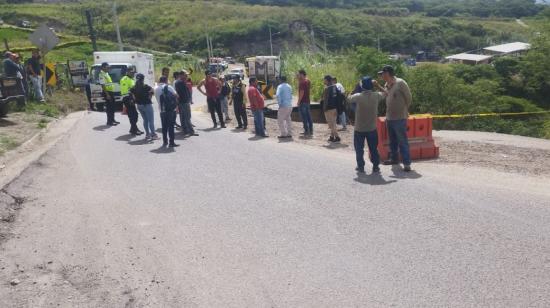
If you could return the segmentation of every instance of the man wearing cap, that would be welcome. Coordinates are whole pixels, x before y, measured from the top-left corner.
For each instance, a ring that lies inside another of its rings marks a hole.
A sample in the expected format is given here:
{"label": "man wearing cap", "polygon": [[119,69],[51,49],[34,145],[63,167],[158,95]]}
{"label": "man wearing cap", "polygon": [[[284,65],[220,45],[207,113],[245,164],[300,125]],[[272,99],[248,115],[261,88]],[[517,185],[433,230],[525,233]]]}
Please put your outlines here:
{"label": "man wearing cap", "polygon": [[191,92],[187,84],[188,78],[188,71],[183,70],[178,73],[178,79],[175,83],[175,89],[178,95],[178,104],[180,115],[180,120],[183,132],[186,135],[199,136],[195,132],[192,125],[191,120],[191,107],[190,107],[192,96]]}
{"label": "man wearing cap", "polygon": [[130,89],[135,86],[135,82],[134,78],[135,74],[135,70],[133,68],[129,68],[126,75],[120,81],[120,92],[123,99],[123,103],[127,110],[127,113],[131,127],[129,133],[135,135],[139,135],[144,134],[137,128],[138,114],[135,102],[133,98],[130,94]]}
{"label": "man wearing cap", "polygon": [[221,84],[220,95],[220,102],[222,109],[222,111],[225,116],[225,122],[227,122],[231,120],[229,116],[228,99],[229,96],[231,92],[231,90],[230,86],[228,82],[225,78],[225,76],[221,76],[220,79]]}
{"label": "man wearing cap", "polygon": [[340,142],[341,140],[338,134],[337,127],[336,123],[338,114],[337,110],[338,106],[338,91],[333,81],[333,77],[327,74],[324,78],[324,83],[325,87],[322,98],[323,105],[323,109],[328,126],[329,126],[330,134],[329,142]]}
{"label": "man wearing cap", "polygon": [[44,97],[42,91],[42,81],[40,59],[40,55],[38,50],[33,50],[31,58],[26,63],[27,70],[30,75],[29,77],[32,83],[33,88],[36,100],[40,101],[44,101]]}
{"label": "man wearing cap", "polygon": [[247,128],[248,122],[246,108],[246,104],[248,96],[246,92],[246,87],[241,80],[240,76],[236,75],[233,80],[231,91],[230,99],[229,101],[229,105],[234,104],[234,111],[238,124],[237,129],[242,129],[246,130]]}
{"label": "man wearing cap", "polygon": [[385,82],[386,110],[386,120],[390,144],[390,159],[384,162],[385,165],[394,165],[399,164],[399,153],[401,156],[404,167],[404,171],[411,172],[411,163],[407,133],[408,110],[412,102],[412,95],[408,85],[403,79],[395,77],[395,71],[392,66],[386,65],[380,73]]}
{"label": "man wearing cap", "polygon": [[106,106],[107,124],[109,126],[115,126],[121,123],[115,120],[115,108],[114,85],[112,79],[109,73],[110,68],[108,62],[103,62],[101,65],[101,69],[99,73],[99,83],[101,86],[103,91],[103,95],[106,102]]}
{"label": "man wearing cap", "polygon": [[265,104],[264,99],[261,93],[257,88],[258,84],[256,77],[251,77],[249,80],[248,98],[250,103],[250,107],[254,117],[255,135],[261,137],[268,137],[265,131],[264,120],[264,112]]}
{"label": "man wearing cap", "polygon": [[198,84],[197,88],[201,93],[207,97],[208,110],[209,110],[215,128],[217,128],[216,114],[218,115],[219,121],[221,125],[221,128],[226,128],[225,123],[223,117],[222,109],[219,97],[222,85],[220,81],[216,78],[212,77],[211,72],[207,70],[205,73],[205,78]]}
{"label": "man wearing cap", "polygon": [[377,121],[379,104],[384,98],[383,92],[373,92],[373,82],[371,77],[366,76],[361,79],[361,92],[355,94],[350,97],[350,102],[356,106],[355,113],[354,144],[356,155],[357,166],[356,171],[363,174],[365,171],[364,148],[366,139],[370,155],[371,162],[373,165],[372,172],[376,173],[380,172],[379,163],[380,165],[380,157],[377,149],[378,145]]}

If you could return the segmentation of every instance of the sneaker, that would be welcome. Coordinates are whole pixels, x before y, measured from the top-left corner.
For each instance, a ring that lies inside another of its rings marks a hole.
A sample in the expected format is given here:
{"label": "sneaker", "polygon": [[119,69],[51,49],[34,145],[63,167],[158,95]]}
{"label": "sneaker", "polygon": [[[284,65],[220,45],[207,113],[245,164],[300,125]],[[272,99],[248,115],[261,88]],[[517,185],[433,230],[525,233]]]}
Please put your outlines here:
{"label": "sneaker", "polygon": [[285,136],[280,135],[282,136],[277,136],[278,139],[284,139],[287,137]]}
{"label": "sneaker", "polygon": [[373,166],[372,172],[375,173],[380,173],[380,169],[379,166]]}
{"label": "sneaker", "polygon": [[225,124],[221,124],[220,128],[221,127],[222,128],[226,128],[226,125]]}
{"label": "sneaker", "polygon": [[242,129],[243,127],[244,126],[240,125],[235,128],[237,129]]}
{"label": "sneaker", "polygon": [[243,126],[243,130],[247,130],[247,126]]}
{"label": "sneaker", "polygon": [[168,145],[168,143],[167,142],[163,142],[162,147],[167,147]]}
{"label": "sneaker", "polygon": [[334,142],[340,142],[341,141],[340,137],[336,137],[334,140]]}
{"label": "sneaker", "polygon": [[169,147],[174,148],[172,147],[177,147],[181,146],[178,144],[173,143],[169,144]]}
{"label": "sneaker", "polygon": [[154,134],[151,136],[151,140],[158,140],[159,138],[157,134]]}
{"label": "sneaker", "polygon": [[361,167],[356,167],[355,170],[356,171],[359,173],[365,173],[365,169]]}
{"label": "sneaker", "polygon": [[331,135],[330,138],[329,137],[328,142],[334,142],[335,140]]}
{"label": "sneaker", "polygon": [[145,133],[143,132],[138,130],[136,133],[138,135],[142,135]]}
{"label": "sneaker", "polygon": [[151,135],[146,134],[148,135],[145,136],[145,140],[151,140],[152,139]]}
{"label": "sneaker", "polygon": [[120,124],[120,122],[116,121],[114,121],[112,122],[116,125]]}
{"label": "sneaker", "polygon": [[218,127],[217,123],[214,123],[213,128],[216,129]]}
{"label": "sneaker", "polygon": [[405,171],[403,172],[411,172],[412,170],[410,165],[405,165],[403,170]]}
{"label": "sneaker", "polygon": [[394,160],[390,160],[392,159],[388,160],[387,160],[382,163],[385,165],[398,165],[399,163],[398,161]]}

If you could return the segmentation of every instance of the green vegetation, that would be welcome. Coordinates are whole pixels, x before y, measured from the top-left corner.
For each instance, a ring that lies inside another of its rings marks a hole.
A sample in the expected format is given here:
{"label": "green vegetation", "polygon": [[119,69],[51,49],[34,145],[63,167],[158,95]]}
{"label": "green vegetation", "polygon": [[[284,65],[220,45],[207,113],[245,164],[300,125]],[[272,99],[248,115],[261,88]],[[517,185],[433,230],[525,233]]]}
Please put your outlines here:
{"label": "green vegetation", "polygon": [[[204,55],[206,47],[205,31],[210,32],[217,55],[247,56],[269,52],[269,28],[278,35],[274,36],[276,50],[283,49],[320,51],[326,46],[333,51],[360,46],[378,46],[378,40],[383,51],[413,54],[420,50],[436,51],[444,54],[475,49],[489,44],[513,40],[527,40],[532,32],[510,18],[502,18],[507,14],[490,14],[491,18],[474,17],[464,14],[451,18],[447,15],[428,18],[423,10],[415,9],[414,1],[367,1],[373,5],[358,9],[349,9],[348,1],[322,1],[326,3],[343,4],[331,9],[316,7],[288,7],[284,6],[246,5],[239,1],[210,1],[172,0],[148,1],[120,0],[118,9],[123,39],[126,43],[156,50],[175,51],[185,49]],[[81,1],[81,3],[0,5],[0,16],[7,22],[13,23],[22,19],[28,19],[35,23],[46,21],[55,28],[79,37],[88,35],[83,11],[90,9],[93,13],[99,37],[107,41],[116,41],[116,36],[112,22],[112,1]],[[372,15],[372,7],[394,7],[406,7],[412,14],[393,16],[382,16]],[[419,5],[434,5],[440,1],[420,1]],[[529,6],[529,0],[515,1]],[[471,7],[469,3],[456,1],[466,7]],[[284,4],[283,0],[275,4]],[[273,3],[267,0],[262,3]]]}
{"label": "green vegetation", "polygon": [[17,147],[19,144],[14,138],[1,134],[0,135],[0,156],[4,154],[6,152]]}

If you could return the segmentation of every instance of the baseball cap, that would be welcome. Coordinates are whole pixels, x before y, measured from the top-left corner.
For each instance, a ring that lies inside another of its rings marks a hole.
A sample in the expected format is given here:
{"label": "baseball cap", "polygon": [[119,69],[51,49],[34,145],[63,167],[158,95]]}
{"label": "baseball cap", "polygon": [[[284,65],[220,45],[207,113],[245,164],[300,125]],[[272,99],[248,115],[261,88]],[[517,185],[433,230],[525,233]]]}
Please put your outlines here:
{"label": "baseball cap", "polygon": [[382,70],[377,73],[379,74],[386,73],[384,72],[391,74],[389,75],[393,75],[395,74],[395,70],[393,66],[389,65],[385,65],[382,69]]}
{"label": "baseball cap", "polygon": [[370,76],[366,76],[361,79],[361,86],[362,90],[372,90],[373,88],[372,78]]}
{"label": "baseball cap", "polygon": [[101,65],[102,68],[107,67],[109,67],[109,63],[107,62],[103,62]]}

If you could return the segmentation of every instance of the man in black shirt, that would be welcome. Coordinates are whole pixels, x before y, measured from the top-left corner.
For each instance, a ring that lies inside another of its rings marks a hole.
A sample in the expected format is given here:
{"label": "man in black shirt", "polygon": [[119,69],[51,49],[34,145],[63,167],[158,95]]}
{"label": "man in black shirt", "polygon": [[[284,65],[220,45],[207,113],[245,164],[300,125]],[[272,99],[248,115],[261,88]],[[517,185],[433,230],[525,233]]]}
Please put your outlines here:
{"label": "man in black shirt", "polygon": [[192,125],[191,120],[191,110],[190,106],[192,98],[192,94],[187,84],[188,76],[187,71],[183,70],[178,74],[178,79],[175,83],[175,89],[179,97],[178,102],[179,111],[180,115],[180,121],[182,126],[182,130],[185,135],[198,136],[195,132]]}
{"label": "man in black shirt", "polygon": [[27,62],[26,66],[34,91],[36,100],[40,101],[44,101],[44,97],[42,91],[42,82],[43,82],[41,74],[40,60],[40,56],[38,50],[32,50],[32,56]]}

